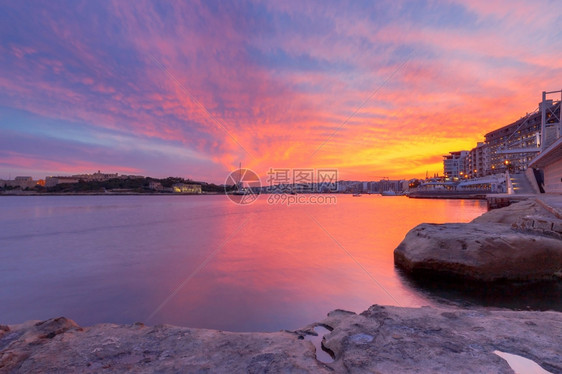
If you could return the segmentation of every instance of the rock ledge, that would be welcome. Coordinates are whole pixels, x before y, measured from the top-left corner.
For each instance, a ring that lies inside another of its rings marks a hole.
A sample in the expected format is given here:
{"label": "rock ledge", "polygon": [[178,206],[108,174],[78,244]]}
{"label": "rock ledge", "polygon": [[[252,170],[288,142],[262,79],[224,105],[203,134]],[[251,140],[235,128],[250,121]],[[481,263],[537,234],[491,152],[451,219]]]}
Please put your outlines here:
{"label": "rock ledge", "polygon": [[[562,374],[562,349],[558,341],[562,333],[562,312],[523,312],[479,310],[464,310],[453,308],[400,308],[375,305],[359,315],[339,310],[331,312],[325,320],[308,326],[300,330],[268,333],[238,333],[160,325],[149,327],[139,323],[128,326],[105,324],[82,328],[64,317],[38,323],[30,322],[15,326],[3,326],[0,330],[0,372],[27,373],[55,372],[59,373],[90,372],[114,373],[128,371],[143,373],[159,372],[224,373],[240,372],[257,373],[279,372],[284,373],[397,373],[440,372],[472,373],[477,372],[512,373],[508,363],[492,352],[496,350],[523,356],[534,361],[550,372]],[[314,345],[303,338],[318,324],[333,330],[323,338],[323,345],[335,354],[334,362],[326,364],[316,361]]]}
{"label": "rock ledge", "polygon": [[[509,207],[489,212],[469,223],[421,224],[410,231],[394,252],[395,265],[409,273],[415,274],[445,275],[466,280],[486,282],[504,280],[523,280],[532,281],[558,278],[562,270],[562,241],[558,232],[553,230],[558,219],[536,207],[536,203],[522,202]],[[534,215],[528,215],[524,213],[529,211]]]}

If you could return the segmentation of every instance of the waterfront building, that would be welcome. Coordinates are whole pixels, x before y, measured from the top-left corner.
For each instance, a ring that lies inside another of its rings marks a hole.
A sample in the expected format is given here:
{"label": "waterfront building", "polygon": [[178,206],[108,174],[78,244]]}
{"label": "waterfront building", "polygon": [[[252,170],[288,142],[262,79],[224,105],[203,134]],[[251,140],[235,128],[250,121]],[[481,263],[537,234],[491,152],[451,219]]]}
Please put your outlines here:
{"label": "waterfront building", "polygon": [[[562,100],[562,90],[559,91],[543,92],[542,97],[543,99],[539,107],[539,111],[541,115],[541,151],[545,150],[558,140],[562,135],[562,114],[561,110]],[[551,99],[547,99],[547,95],[552,94],[560,94],[560,99],[556,102]]]}
{"label": "waterfront building", "polygon": [[436,192],[451,191],[455,191],[458,183],[456,182],[440,180],[439,178],[433,178],[421,183],[416,189],[416,191],[429,191]]}
{"label": "waterfront building", "polygon": [[443,163],[444,169],[444,176],[447,178],[464,178],[466,174],[466,166],[465,162],[469,152],[464,150],[462,151],[450,152],[449,155],[444,155]]}
{"label": "waterfront building", "polygon": [[541,114],[538,110],[527,115],[512,123],[490,132],[485,135],[485,142],[489,150],[489,163],[486,167],[486,174],[493,174],[508,171],[513,172],[525,170],[532,159],[540,150],[541,118]]}
{"label": "waterfront building", "polygon": [[29,176],[18,176],[13,180],[0,180],[0,187],[5,187],[18,188],[18,187],[22,189],[35,187],[38,183],[37,181],[33,180],[33,178]]}
{"label": "waterfront building", "polygon": [[184,193],[197,194],[201,194],[202,192],[201,185],[195,184],[191,184],[177,183],[171,186],[174,193]]}
{"label": "waterfront building", "polygon": [[526,115],[513,123],[486,134],[486,143],[489,147],[491,156],[490,172],[505,171],[515,172],[526,170],[529,164],[538,154],[556,141],[560,136],[562,123],[560,113],[560,100],[556,101],[547,98],[547,94],[558,93],[562,91],[555,91],[551,92],[543,92],[542,99],[536,111]]}
{"label": "waterfront building", "polygon": [[504,193],[507,191],[506,180],[506,175],[502,173],[500,174],[491,175],[483,177],[477,177],[461,181],[456,187],[457,191],[469,192],[474,191],[485,191],[493,193]]}
{"label": "waterfront building", "polygon": [[404,190],[402,180],[393,180],[383,179],[378,182],[378,183],[376,191],[377,192],[381,193],[387,191],[401,192]]}
{"label": "waterfront building", "polygon": [[[99,170],[92,174],[78,174],[70,176],[50,176],[46,177],[45,184],[46,187],[52,187],[59,184],[69,183],[77,183],[81,181],[86,182],[104,182],[111,179],[119,178],[118,173],[103,173]],[[144,178],[140,176],[121,176],[125,179],[133,177],[136,178]]]}
{"label": "waterfront building", "polygon": [[89,182],[96,181],[101,182],[106,181],[110,179],[118,178],[118,173],[102,173],[99,169],[96,173],[90,174],[85,174],[73,175],[72,177],[85,182]]}
{"label": "waterfront building", "polygon": [[351,191],[352,185],[353,182],[349,181],[338,181],[337,187],[337,191],[342,193],[345,192]]}
{"label": "waterfront building", "polygon": [[542,169],[544,174],[544,191],[547,193],[562,193],[562,136],[560,138],[547,148],[529,164],[530,167]]}
{"label": "waterfront building", "polygon": [[[476,147],[467,153],[463,165],[459,160],[463,159],[463,151],[457,152],[452,152],[444,157],[444,173],[446,178],[478,178],[489,175],[499,174],[508,171],[512,173],[526,170],[530,162],[543,150],[547,148],[559,139],[562,134],[562,117],[559,112],[562,100],[562,91],[542,92],[542,100],[535,111],[528,113],[516,121],[490,132],[485,135],[485,142],[478,143]],[[547,95],[560,94],[560,100],[547,99]]]}
{"label": "waterfront building", "polygon": [[23,189],[24,188],[34,188],[37,183],[38,182],[34,181],[32,177],[28,176],[18,176],[14,178],[15,186],[18,186]]}
{"label": "waterfront building", "polygon": [[151,180],[149,183],[148,188],[152,190],[158,191],[162,191],[163,189],[163,187],[161,183],[156,181]]}
{"label": "waterfront building", "polygon": [[486,143],[482,142],[478,142],[476,147],[471,150],[468,154],[465,160],[465,165],[464,169],[469,177],[470,178],[477,178],[482,177],[490,173],[486,172],[489,168],[490,161],[489,160],[489,148]]}
{"label": "waterfront building", "polygon": [[[541,178],[544,183],[544,192],[549,193],[562,193],[562,113],[561,109],[562,101],[562,90],[558,91],[543,92],[543,100],[540,107],[541,117],[541,153],[530,162],[530,167],[534,168],[533,173],[540,184]],[[560,95],[560,100],[556,102],[546,99],[548,94],[556,94]],[[542,178],[540,176],[542,170]]]}
{"label": "waterfront building", "polygon": [[139,175],[122,175],[117,178],[124,180],[125,179],[145,179],[145,176]]}
{"label": "waterfront building", "polygon": [[59,184],[63,184],[68,183],[66,184],[78,183],[80,179],[77,178],[73,176],[47,176],[45,180],[45,187],[51,187],[55,186]]}

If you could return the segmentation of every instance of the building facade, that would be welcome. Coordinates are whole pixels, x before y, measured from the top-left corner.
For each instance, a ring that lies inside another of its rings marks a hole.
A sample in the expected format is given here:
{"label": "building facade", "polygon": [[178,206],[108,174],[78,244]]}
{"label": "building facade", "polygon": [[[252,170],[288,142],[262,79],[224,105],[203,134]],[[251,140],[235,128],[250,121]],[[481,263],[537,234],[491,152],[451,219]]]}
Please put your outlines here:
{"label": "building facade", "polygon": [[201,194],[202,190],[201,185],[195,184],[191,184],[177,183],[172,186],[172,189],[174,193],[182,193],[197,194]]}
{"label": "building facade", "polygon": [[[52,187],[58,184],[71,183],[79,183],[80,181],[87,182],[104,182],[111,179],[119,178],[118,173],[102,173],[98,170],[99,171],[92,174],[78,174],[70,176],[50,176],[46,177],[45,182],[45,187]],[[120,176],[124,179],[129,178],[145,178],[142,176]]]}
{"label": "building facade", "polygon": [[[500,174],[508,171],[512,173],[526,170],[532,160],[562,136],[562,122],[561,113],[562,91],[542,92],[542,100],[535,111],[527,114],[516,121],[486,134],[484,142],[480,143],[468,153],[461,167],[459,160],[463,159],[462,152],[452,152],[444,157],[444,173],[446,178],[478,178],[489,175]],[[561,95],[559,100],[547,99],[547,95],[554,94]]]}
{"label": "building facade", "polygon": [[18,176],[13,180],[0,180],[0,187],[5,187],[18,188],[18,187],[22,189],[31,188],[35,187],[38,183],[38,181],[33,180],[33,178],[29,176]]}
{"label": "building facade", "polygon": [[485,174],[493,174],[508,171],[513,172],[525,170],[532,159],[540,152],[541,112],[536,112],[525,116],[514,122],[491,132],[485,135],[485,142],[489,150],[490,161]]}
{"label": "building facade", "polygon": [[71,177],[81,180],[85,182],[89,182],[96,181],[101,182],[106,181],[110,179],[118,178],[118,173],[102,173],[99,169],[98,171],[92,174],[84,174],[74,175]]}
{"label": "building facade", "polygon": [[471,150],[468,154],[465,160],[465,166],[464,168],[469,178],[477,178],[485,176],[490,168],[489,152],[489,148],[486,143],[482,142],[478,142],[476,147]]}
{"label": "building facade", "polygon": [[544,175],[544,191],[547,193],[555,193],[562,194],[562,138],[559,138],[530,163],[530,167],[543,169]]}
{"label": "building facade", "polygon": [[67,184],[77,183],[81,180],[77,178],[72,176],[47,176],[45,180],[45,187],[52,187],[57,185],[60,184],[69,183]]}
{"label": "building facade", "polygon": [[464,178],[466,174],[466,159],[470,151],[457,151],[455,152],[450,152],[449,155],[444,155],[443,163],[444,169],[444,176],[447,178]]}

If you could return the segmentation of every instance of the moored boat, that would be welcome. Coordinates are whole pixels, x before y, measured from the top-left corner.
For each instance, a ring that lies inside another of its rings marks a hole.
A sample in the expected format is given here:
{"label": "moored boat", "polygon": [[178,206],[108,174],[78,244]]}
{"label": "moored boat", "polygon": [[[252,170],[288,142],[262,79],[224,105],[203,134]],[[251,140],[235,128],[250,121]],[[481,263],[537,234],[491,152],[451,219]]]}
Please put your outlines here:
{"label": "moored boat", "polygon": [[382,196],[397,196],[396,192],[392,190],[386,190],[381,193]]}

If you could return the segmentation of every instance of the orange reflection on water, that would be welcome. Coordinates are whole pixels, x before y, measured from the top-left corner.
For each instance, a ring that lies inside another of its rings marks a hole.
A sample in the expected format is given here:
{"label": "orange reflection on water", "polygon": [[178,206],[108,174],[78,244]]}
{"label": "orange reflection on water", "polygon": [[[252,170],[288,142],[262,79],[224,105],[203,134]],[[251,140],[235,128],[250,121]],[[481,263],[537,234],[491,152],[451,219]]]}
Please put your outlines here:
{"label": "orange reflection on water", "polygon": [[55,315],[64,315],[83,325],[102,323],[132,323],[136,321],[239,331],[272,331],[298,328],[323,319],[328,311],[338,308],[361,312],[374,303],[409,306],[434,304],[443,299],[461,305],[470,304],[500,307],[562,310],[562,283],[505,286],[494,290],[490,287],[469,287],[424,279],[412,281],[394,268],[393,251],[410,229],[421,222],[467,222],[485,211],[485,202],[462,200],[420,200],[397,197],[333,195],[338,199],[335,205],[269,205],[265,195],[249,206],[236,206],[224,196],[67,196],[5,197],[0,200],[0,265],[0,314],[4,323],[14,324],[33,319],[48,319]]}
{"label": "orange reflection on water", "polygon": [[[170,291],[192,273],[208,254],[215,253],[205,266],[162,308],[151,323],[158,322],[242,331],[271,331],[287,328],[298,328],[324,317],[329,310],[339,308],[360,312],[375,303],[408,306],[417,306],[432,303],[428,299],[403,283],[397,274],[393,262],[393,251],[410,229],[422,222],[466,222],[485,212],[485,203],[478,201],[448,200],[425,200],[367,195],[357,198],[346,195],[337,195],[337,203],[333,205],[269,205],[263,195],[253,205],[238,207],[225,199],[214,208],[223,213],[208,220],[214,238],[212,248],[200,247],[199,262],[188,264],[183,274],[175,273],[176,279],[166,286]],[[153,302],[164,299],[164,295],[154,295]],[[186,235],[184,230],[176,235]]]}

